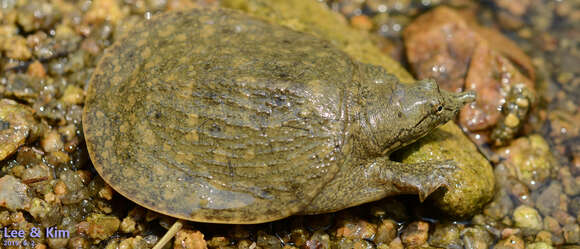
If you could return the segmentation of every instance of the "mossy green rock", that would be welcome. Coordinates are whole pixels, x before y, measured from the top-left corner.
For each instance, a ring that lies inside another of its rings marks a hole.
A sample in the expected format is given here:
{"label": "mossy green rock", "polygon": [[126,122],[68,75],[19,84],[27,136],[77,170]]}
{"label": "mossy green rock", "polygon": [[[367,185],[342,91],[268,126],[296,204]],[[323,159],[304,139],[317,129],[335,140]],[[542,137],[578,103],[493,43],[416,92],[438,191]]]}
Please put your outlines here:
{"label": "mossy green rock", "polygon": [[[445,160],[450,159],[456,161],[458,166],[461,170],[456,171],[453,181],[444,194],[433,199],[441,209],[451,215],[458,216],[467,216],[478,210],[492,198],[495,183],[492,168],[488,161],[482,156],[471,142],[454,123],[449,122],[402,151],[396,156],[404,162],[409,163],[434,160]],[[368,34],[351,28],[347,24],[346,20],[338,14],[331,11],[323,4],[313,0],[224,0],[221,5],[242,10],[252,15],[265,18],[296,30],[314,34],[333,43],[337,47],[359,61],[381,66],[404,82],[412,82],[413,78],[403,67],[391,58],[381,52],[372,42]]]}
{"label": "mossy green rock", "polygon": [[441,196],[433,198],[438,207],[450,214],[458,216],[466,216],[480,209],[493,197],[495,181],[491,165],[478,151],[476,147],[462,132],[459,127],[452,122],[449,122],[425,137],[412,144],[395,155],[405,163],[411,163],[432,160],[444,160],[451,159],[457,162],[457,166],[461,169],[456,172],[450,183],[447,191]]}

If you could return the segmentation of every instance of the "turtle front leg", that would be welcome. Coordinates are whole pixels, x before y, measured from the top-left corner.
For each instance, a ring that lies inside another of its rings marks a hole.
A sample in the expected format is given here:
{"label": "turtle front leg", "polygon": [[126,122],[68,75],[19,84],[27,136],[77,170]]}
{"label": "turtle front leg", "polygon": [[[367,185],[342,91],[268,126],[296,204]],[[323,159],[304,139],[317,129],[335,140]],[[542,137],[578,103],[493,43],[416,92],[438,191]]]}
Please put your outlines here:
{"label": "turtle front leg", "polygon": [[346,160],[342,168],[333,179],[322,190],[305,209],[302,214],[314,214],[331,212],[377,200],[390,196],[404,194],[418,194],[421,201],[424,201],[429,195],[442,186],[448,186],[448,179],[456,168],[454,161],[430,162],[408,164],[391,161],[387,156],[365,160],[351,158]]}
{"label": "turtle front leg", "polygon": [[370,174],[374,176],[376,181],[390,189],[398,194],[418,194],[421,203],[433,192],[443,186],[447,187],[449,183],[448,180],[451,175],[457,168],[454,161],[448,160],[446,161],[432,161],[420,163],[414,163],[410,164],[388,161],[388,165],[374,166],[368,169]]}

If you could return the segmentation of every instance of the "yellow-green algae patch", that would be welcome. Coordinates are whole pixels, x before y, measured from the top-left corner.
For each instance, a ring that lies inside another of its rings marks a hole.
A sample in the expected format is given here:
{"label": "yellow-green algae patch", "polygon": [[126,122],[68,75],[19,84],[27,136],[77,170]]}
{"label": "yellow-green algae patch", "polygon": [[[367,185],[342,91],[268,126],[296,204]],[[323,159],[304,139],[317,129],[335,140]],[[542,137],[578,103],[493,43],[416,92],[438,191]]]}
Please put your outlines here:
{"label": "yellow-green algae patch", "polygon": [[[450,159],[455,161],[461,170],[456,171],[451,184],[442,197],[434,198],[438,206],[449,214],[457,216],[465,216],[471,214],[479,209],[493,197],[495,181],[492,168],[489,162],[482,156],[471,142],[454,123],[450,122],[400,152],[399,155],[405,163],[435,160],[443,160]],[[372,42],[368,34],[349,27],[343,17],[331,11],[324,4],[309,0],[224,0],[221,5],[242,10],[252,15],[264,18],[299,31],[311,33],[330,41],[336,46],[354,58],[360,61],[381,66],[404,82],[414,82],[413,77],[399,64],[391,58],[381,52]]]}

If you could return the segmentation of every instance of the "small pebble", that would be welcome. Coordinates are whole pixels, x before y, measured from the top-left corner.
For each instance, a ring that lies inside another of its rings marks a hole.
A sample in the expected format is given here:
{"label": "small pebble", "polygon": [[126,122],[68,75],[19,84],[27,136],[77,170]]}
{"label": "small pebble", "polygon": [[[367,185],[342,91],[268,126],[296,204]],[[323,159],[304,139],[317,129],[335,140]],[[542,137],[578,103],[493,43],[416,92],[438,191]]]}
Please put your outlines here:
{"label": "small pebble", "polygon": [[69,238],[48,238],[48,244],[50,248],[65,248],[69,242]]}
{"label": "small pebble", "polygon": [[467,228],[462,231],[464,246],[465,249],[488,249],[493,241],[493,239],[489,233],[485,229],[480,226],[471,227]]}
{"label": "small pebble", "polygon": [[81,237],[74,237],[69,240],[69,248],[76,248],[74,249],[83,248],[90,248],[90,244],[89,243],[85,238]]}
{"label": "small pebble", "polygon": [[571,216],[567,211],[561,210],[557,210],[553,213],[553,217],[557,220],[559,224],[564,225],[575,223],[576,220],[575,217]]}
{"label": "small pebble", "polygon": [[135,236],[137,237],[133,237],[122,240],[119,244],[118,249],[138,249],[147,248],[149,247],[146,241],[140,236]]}
{"label": "small pebble", "polygon": [[0,180],[0,207],[4,207],[12,210],[23,209],[29,207],[31,199],[28,195],[28,187],[15,177],[11,175],[4,175]]}
{"label": "small pebble", "polygon": [[64,145],[59,133],[55,130],[51,130],[47,132],[46,132],[40,142],[42,147],[45,152],[54,152],[59,151],[63,149]]}
{"label": "small pebble", "polygon": [[359,15],[351,18],[350,21],[351,24],[354,28],[367,31],[372,29],[373,27],[373,23],[368,16],[364,15]]}
{"label": "small pebble", "polygon": [[192,230],[182,229],[176,235],[173,249],[207,249],[207,244],[205,240],[204,241],[204,236],[200,231],[196,231]]}
{"label": "small pebble", "polygon": [[422,221],[416,221],[407,225],[403,231],[401,237],[402,243],[407,247],[417,247],[421,246],[426,243],[428,236],[429,227],[429,223]]}
{"label": "small pebble", "polygon": [[513,113],[509,113],[505,118],[505,125],[509,127],[514,128],[518,126],[520,122],[516,115]]}
{"label": "small pebble", "polygon": [[313,249],[330,248],[331,241],[330,236],[322,231],[318,231],[314,232],[310,239],[305,242],[305,247],[309,249]]}
{"label": "small pebble", "polygon": [[118,218],[114,216],[110,216],[102,214],[94,214],[87,218],[86,222],[88,223],[86,227],[87,229],[85,233],[90,237],[98,241],[100,240],[104,240],[108,238],[114,234],[119,228],[121,222]]}
{"label": "small pebble", "polygon": [[375,236],[373,240],[375,243],[379,244],[381,243],[388,244],[397,236],[397,232],[398,226],[396,222],[390,219],[385,219],[383,220],[382,220],[377,229],[376,235]]}
{"label": "small pebble", "polygon": [[32,54],[30,50],[27,46],[27,42],[26,39],[20,36],[9,37],[4,46],[4,50],[6,51],[6,56],[13,59],[20,60],[27,60],[31,58]]}
{"label": "small pebble", "polygon": [[550,216],[546,216],[544,219],[543,229],[550,231],[553,234],[557,234],[561,232],[561,227],[556,219]]}
{"label": "small pebble", "polygon": [[519,236],[513,235],[505,239],[499,241],[493,248],[494,249],[523,249],[525,248],[525,244],[523,240]]}
{"label": "small pebble", "polygon": [[356,220],[346,219],[340,227],[336,231],[336,237],[344,237],[350,239],[372,239],[375,235],[377,231],[377,226],[364,220],[360,219]]}
{"label": "small pebble", "polygon": [[562,185],[557,181],[552,181],[548,187],[540,193],[540,194],[537,198],[535,203],[537,208],[543,216],[547,216],[552,214],[559,206],[560,201],[559,197],[562,193]]}
{"label": "small pebble", "polygon": [[529,244],[526,247],[526,249],[553,249],[553,247],[551,245],[544,242],[537,242]]}
{"label": "small pebble", "polygon": [[304,245],[310,236],[309,232],[306,230],[302,228],[297,228],[292,230],[290,235],[291,239],[296,246],[300,247]]}
{"label": "small pebble", "polygon": [[73,85],[68,85],[63,94],[62,99],[63,102],[68,105],[79,104],[83,103],[84,97],[84,91],[81,89]]}
{"label": "small pebble", "polygon": [[429,245],[445,248],[459,248],[463,247],[463,242],[460,237],[460,228],[458,225],[449,223],[440,223],[436,224],[432,234],[429,237]]}
{"label": "small pebble", "polygon": [[579,244],[580,242],[580,225],[578,224],[568,224],[563,227],[563,232],[564,238],[567,244]]}
{"label": "small pebble", "polygon": [[538,212],[534,208],[524,205],[522,205],[517,207],[514,211],[513,218],[517,227],[530,229],[537,230],[542,230],[542,219]]}
{"label": "small pebble", "polygon": [[105,185],[98,193],[99,197],[107,200],[111,200],[113,196],[114,191],[113,190],[109,185]]}
{"label": "small pebble", "polygon": [[264,248],[280,249],[282,248],[281,241],[275,236],[267,233],[263,231],[258,231],[257,233],[256,244],[261,247]]}
{"label": "small pebble", "polygon": [[46,76],[46,71],[43,65],[37,60],[36,60],[28,66],[27,73],[29,75],[35,77],[42,78]]}
{"label": "small pebble", "polygon": [[35,249],[47,249],[47,246],[44,244],[36,244],[34,248]]}
{"label": "small pebble", "polygon": [[398,237],[396,238],[392,241],[391,242],[390,244],[389,242],[389,248],[392,249],[403,249],[404,247],[402,242],[400,238]]}
{"label": "small pebble", "polygon": [[552,234],[548,231],[547,231],[544,230],[537,233],[535,239],[536,242],[542,242],[547,244],[550,245],[552,244]]}
{"label": "small pebble", "polygon": [[66,194],[67,192],[67,187],[65,183],[61,180],[59,180],[54,186],[54,190],[53,190],[56,195],[61,196]]}
{"label": "small pebble", "polygon": [[133,233],[135,230],[136,232],[136,226],[137,224],[135,220],[130,216],[128,216],[124,218],[120,225],[120,231],[124,233]]}
{"label": "small pebble", "polygon": [[228,238],[226,237],[220,236],[216,236],[214,237],[208,241],[207,242],[208,247],[225,247],[231,244]]}

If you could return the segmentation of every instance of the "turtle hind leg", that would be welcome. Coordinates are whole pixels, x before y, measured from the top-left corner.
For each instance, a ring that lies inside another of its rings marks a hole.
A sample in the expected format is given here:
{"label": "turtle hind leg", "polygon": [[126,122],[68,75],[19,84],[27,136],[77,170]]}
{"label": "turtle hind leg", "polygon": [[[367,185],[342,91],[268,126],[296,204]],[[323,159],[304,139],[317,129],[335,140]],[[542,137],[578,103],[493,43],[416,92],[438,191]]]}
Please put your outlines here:
{"label": "turtle hind leg", "polygon": [[345,164],[332,181],[330,181],[305,209],[300,213],[305,214],[314,214],[332,212],[369,202],[381,199],[388,196],[404,194],[418,194],[421,201],[423,201],[432,193],[439,188],[449,184],[448,180],[451,174],[457,169],[453,161],[433,162],[428,162],[412,164],[408,164],[391,161],[387,156],[366,160],[356,159],[349,159],[345,161]]}

